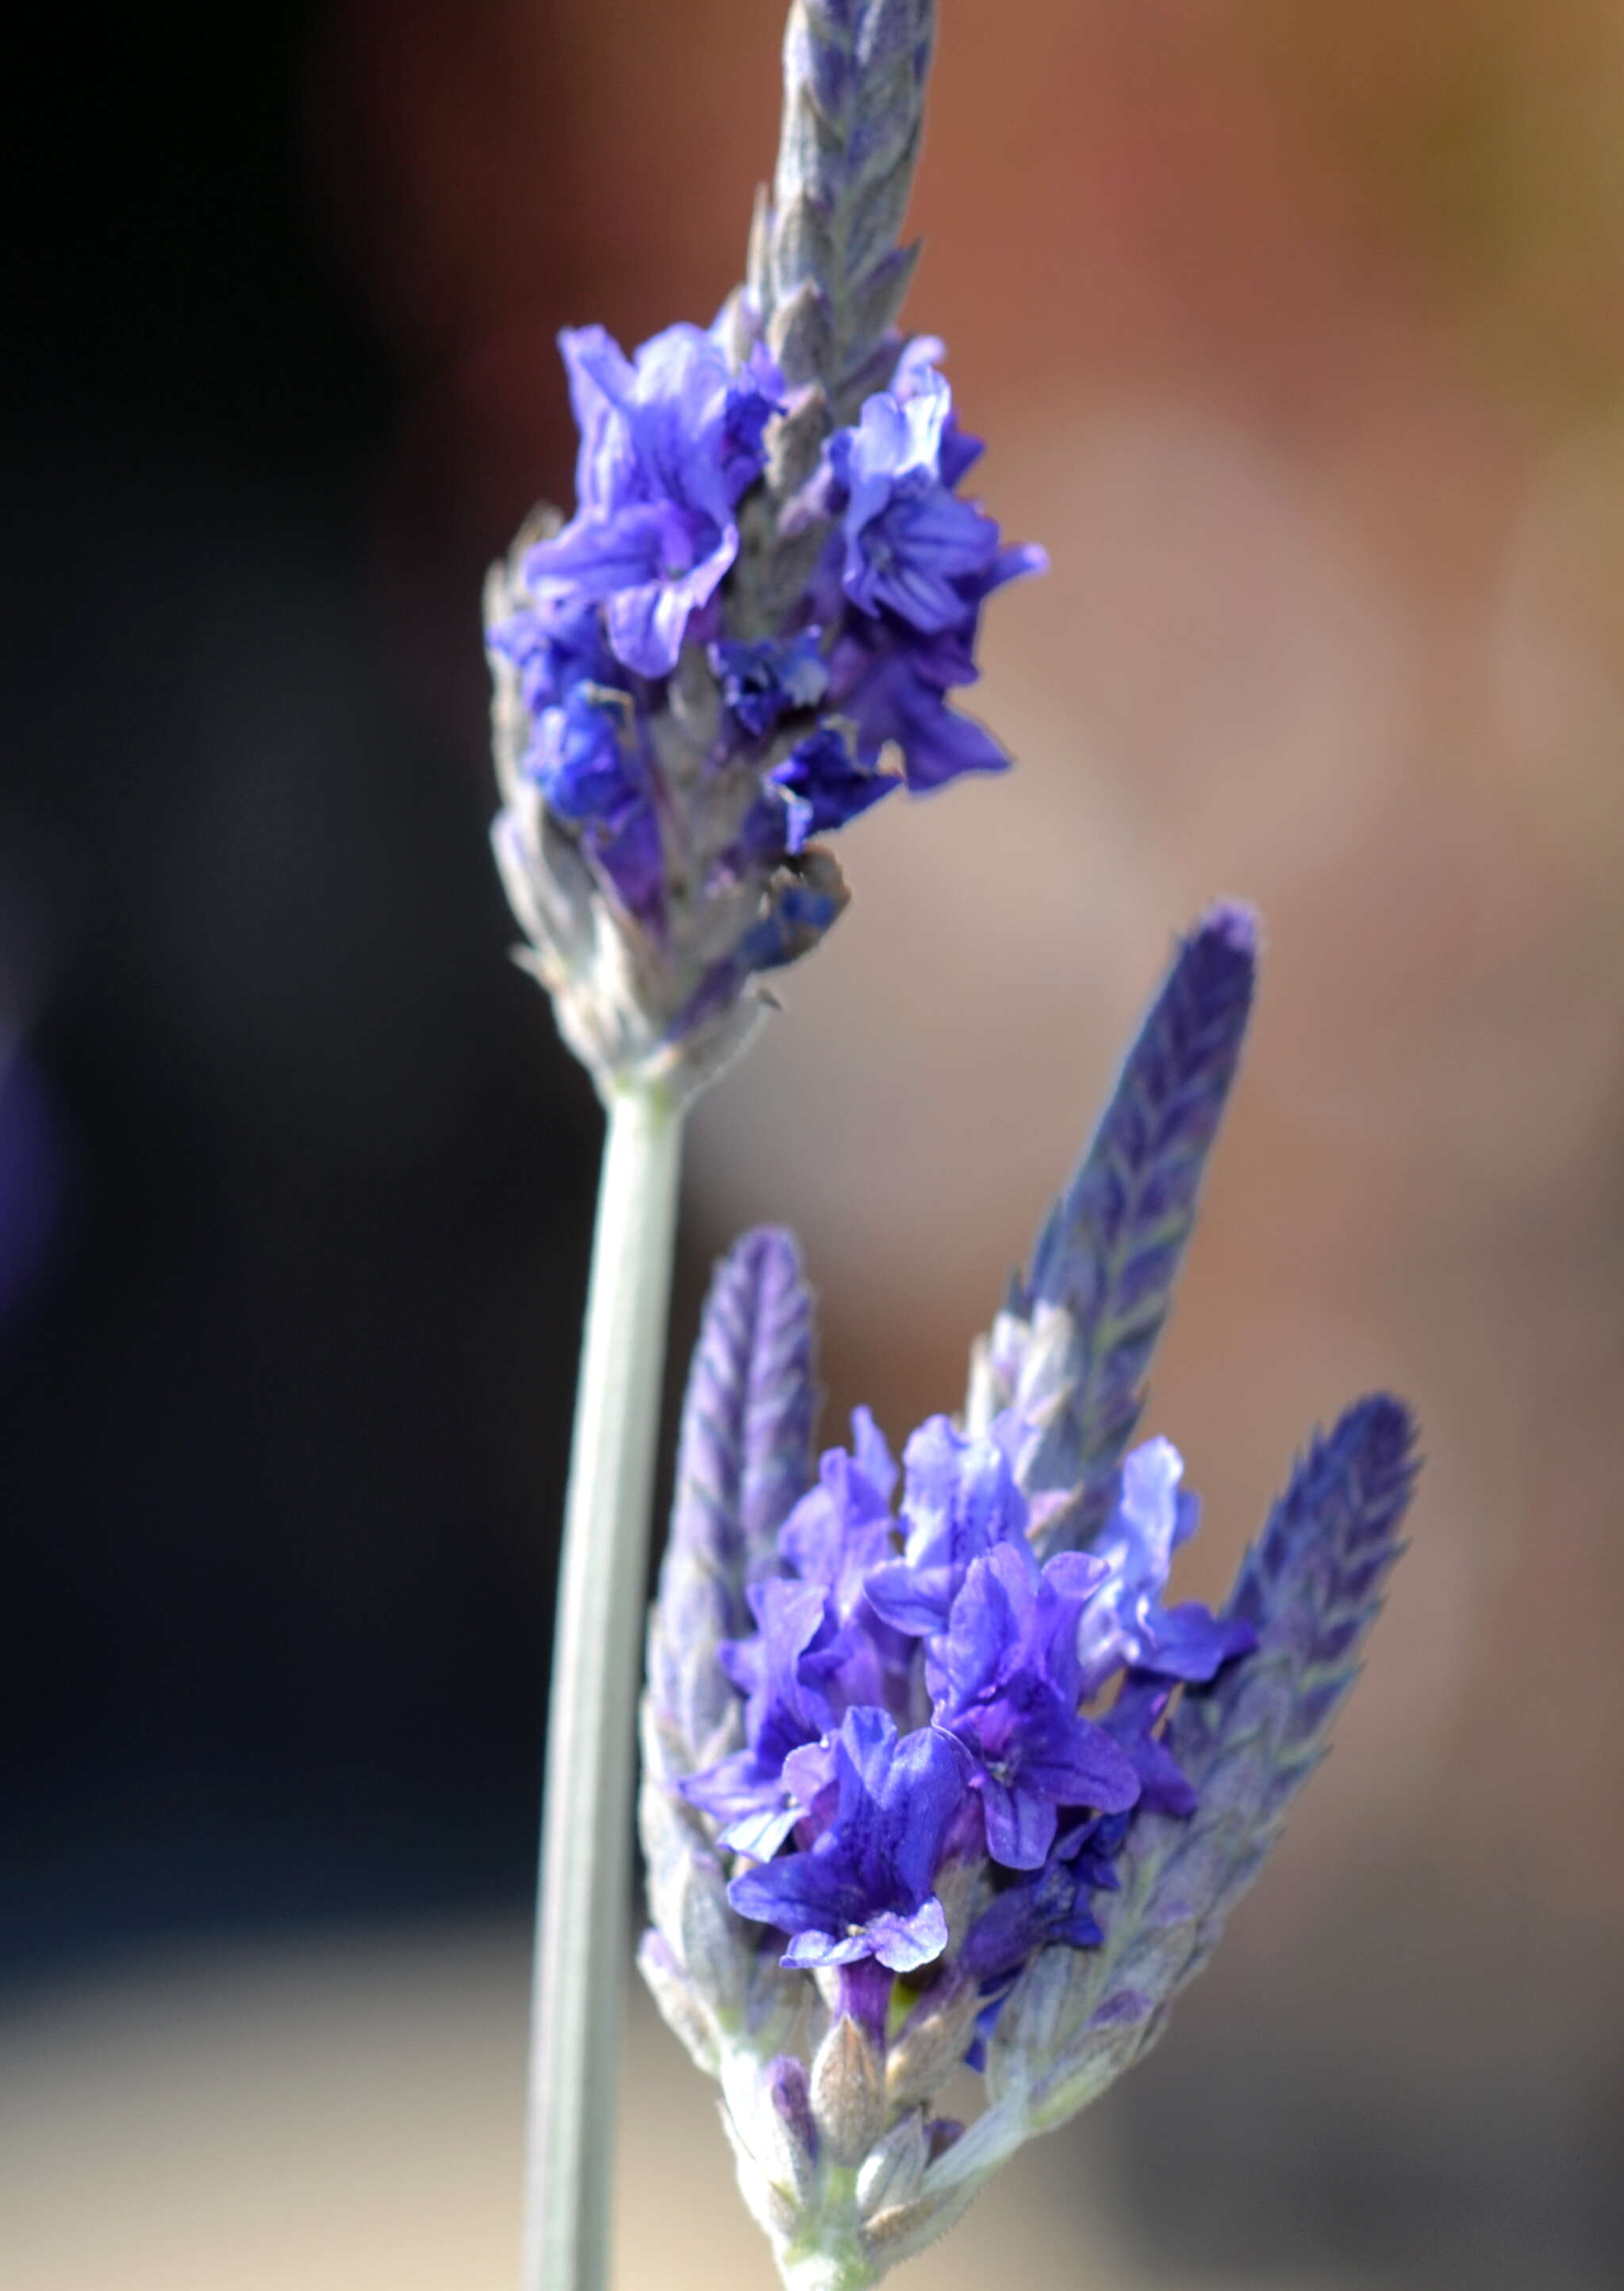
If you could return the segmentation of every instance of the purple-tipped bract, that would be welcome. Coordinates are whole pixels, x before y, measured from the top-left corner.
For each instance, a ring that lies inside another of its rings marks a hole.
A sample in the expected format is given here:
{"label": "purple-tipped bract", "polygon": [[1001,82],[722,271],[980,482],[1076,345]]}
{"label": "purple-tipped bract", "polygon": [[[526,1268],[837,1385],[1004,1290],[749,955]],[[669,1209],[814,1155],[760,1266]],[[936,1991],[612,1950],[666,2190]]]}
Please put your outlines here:
{"label": "purple-tipped bract", "polygon": [[745,1585],[772,1563],[777,1529],[809,1482],[816,1398],[813,1303],[792,1236],[769,1227],[747,1234],[718,1266],[706,1302],[683,1404],[673,1510],[648,1646],[651,1701],[693,1765],[701,1762],[717,1731],[732,1723],[736,1699],[715,1653],[721,1642],[750,1628]]}
{"label": "purple-tipped bract", "polygon": [[1238,1064],[1253,996],[1257,948],[1256,919],[1242,905],[1215,906],[1186,938],[1129,1054],[1094,1137],[1040,1234],[1030,1275],[1011,1290],[1011,1313],[1028,1323],[1046,1307],[1069,1315],[1065,1398],[1022,1466],[1028,1491],[1066,1498],[1063,1539],[1082,1548],[1098,1533],[1114,1501],[1120,1464],[1144,1408],[1144,1377],[1171,1303],[1173,1288],[1194,1226],[1200,1186]]}

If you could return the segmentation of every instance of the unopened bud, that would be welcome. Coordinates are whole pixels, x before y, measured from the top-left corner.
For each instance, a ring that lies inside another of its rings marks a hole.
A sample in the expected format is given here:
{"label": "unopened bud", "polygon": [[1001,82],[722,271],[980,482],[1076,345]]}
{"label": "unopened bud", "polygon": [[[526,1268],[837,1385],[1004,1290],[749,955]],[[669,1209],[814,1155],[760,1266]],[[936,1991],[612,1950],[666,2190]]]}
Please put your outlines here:
{"label": "unopened bud", "polygon": [[928,2147],[923,2108],[912,2110],[898,2120],[871,2151],[857,2173],[856,2191],[859,2208],[865,2219],[910,2199],[917,2189],[928,2162]]}
{"label": "unopened bud", "polygon": [[847,2014],[835,2022],[819,2046],[812,2065],[809,2086],[812,2114],[833,2162],[850,2169],[861,2164],[882,2133],[886,2110],[883,2070],[877,2051],[856,2022]]}
{"label": "unopened bud", "polygon": [[980,1999],[974,1983],[966,1982],[947,1994],[923,1996],[888,2048],[886,2067],[888,2096],[893,2107],[929,2101],[943,2086],[961,2062],[971,2040]]}

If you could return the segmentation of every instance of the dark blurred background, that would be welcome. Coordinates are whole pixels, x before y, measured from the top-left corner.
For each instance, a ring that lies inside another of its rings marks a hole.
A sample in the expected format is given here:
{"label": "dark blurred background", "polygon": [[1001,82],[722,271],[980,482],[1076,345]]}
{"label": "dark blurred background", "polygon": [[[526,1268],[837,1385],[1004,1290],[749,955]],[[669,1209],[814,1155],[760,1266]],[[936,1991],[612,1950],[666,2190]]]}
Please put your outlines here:
{"label": "dark blurred background", "polygon": [[359,99],[331,11],[258,6],[244,15],[181,8],[76,34],[19,173],[28,221],[6,387],[8,687],[0,997],[4,1056],[0,1408],[12,1612],[24,1623],[5,1674],[4,1981],[16,1985],[137,1938],[519,1895],[530,1850],[549,1557],[592,1180],[595,1117],[537,1000],[502,960],[511,934],[486,861],[477,581],[503,516],[480,535],[422,428],[425,347],[397,340],[353,257],[354,214],[330,179]]}
{"label": "dark blurred background", "polygon": [[[1302,11],[1269,0],[948,0],[916,217],[930,243],[910,315],[945,337],[992,506],[1055,570],[996,606],[982,705],[1021,755],[1017,775],[863,823],[847,855],[858,900],[758,1049],[695,1119],[675,1321],[681,1354],[711,1254],[752,1218],[794,1222],[822,1291],[831,1410],[869,1397],[894,1436],[960,1391],[965,1350],[1076,1148],[1172,931],[1217,890],[1257,899],[1271,933],[1263,1014],[1152,1405],[1209,1500],[1192,1589],[1217,1591],[1307,1426],[1378,1380],[1417,1400],[1431,1455],[1409,1556],[1336,1756],[1164,2048],[1082,2124],[1024,2158],[915,2279],[950,2291],[1017,2264],[1102,2287],[1600,2291],[1624,2250],[1620,1786],[1624,1315],[1624,23],[1605,0]],[[567,496],[573,449],[553,333],[596,318],[629,341],[720,303],[776,133],[776,0],[350,0],[63,18],[12,140],[0,933],[0,1473],[9,1629],[0,1694],[0,2279],[20,2291],[408,2291],[511,2279],[529,1883],[551,1579],[597,1144],[592,1097],[519,974],[489,862],[478,581],[535,498]],[[767,2282],[702,2086],[638,2007],[622,2182],[623,2280]]]}

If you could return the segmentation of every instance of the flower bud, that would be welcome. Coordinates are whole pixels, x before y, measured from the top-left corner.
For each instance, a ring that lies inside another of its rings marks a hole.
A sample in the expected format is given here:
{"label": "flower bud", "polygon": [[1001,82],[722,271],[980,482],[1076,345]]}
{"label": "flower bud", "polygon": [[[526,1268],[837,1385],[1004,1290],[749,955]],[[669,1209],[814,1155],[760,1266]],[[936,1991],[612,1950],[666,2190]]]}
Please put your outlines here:
{"label": "flower bud", "polygon": [[912,2198],[921,2179],[929,2156],[922,2106],[906,2112],[872,2150],[858,2171],[856,2191],[859,2209],[865,2220]]}
{"label": "flower bud", "polygon": [[832,2162],[850,2169],[860,2165],[880,2135],[886,2117],[883,2067],[874,2046],[854,2018],[843,2014],[832,2027],[815,2054],[810,2077],[810,2098],[813,2115]]}

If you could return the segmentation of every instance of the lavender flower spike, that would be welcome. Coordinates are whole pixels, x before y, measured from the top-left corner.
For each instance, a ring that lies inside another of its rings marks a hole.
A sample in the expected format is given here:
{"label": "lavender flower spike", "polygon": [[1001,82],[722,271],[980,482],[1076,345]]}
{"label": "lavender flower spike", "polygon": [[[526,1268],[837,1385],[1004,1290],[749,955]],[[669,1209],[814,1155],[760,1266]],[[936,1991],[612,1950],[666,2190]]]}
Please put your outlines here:
{"label": "lavender flower spike", "polygon": [[739,1051],[760,1014],[762,975],[800,959],[834,924],[848,896],[839,864],[824,841],[904,784],[916,793],[1009,761],[990,735],[948,706],[947,693],[975,679],[978,616],[993,591],[1044,563],[1036,549],[1004,547],[994,520],[958,490],[981,450],[957,425],[935,339],[904,343],[895,325],[914,258],[895,245],[918,151],[934,15],[931,0],[793,0],[785,45],[785,112],[773,197],[759,209],[747,281],[709,328],[679,321],[627,354],[599,326],[573,326],[559,337],[581,437],[574,516],[536,511],[487,583],[486,614],[501,812],[494,830],[494,856],[527,942],[519,959],[550,991],[561,1032],[607,1097],[632,1087],[683,1104]]}
{"label": "lavender flower spike", "polygon": [[791,386],[820,385],[834,421],[850,421],[866,391],[884,385],[883,346],[916,264],[919,248],[896,246],[921,140],[924,86],[934,33],[935,0],[793,0],[784,39],[784,120],[772,195],[759,208],[751,246],[748,290],[759,322]]}
{"label": "lavender flower spike", "polygon": [[[1251,984],[1251,927],[1225,908],[1192,933],[1130,1059],[1096,1145],[1045,1227],[1029,1292],[999,1328],[1008,1390],[982,1390],[977,1428],[933,1417],[906,1443],[903,1474],[867,1411],[809,1481],[801,1369],[792,1374],[793,1456],[754,1531],[743,1526],[744,1389],[787,1389],[764,1362],[785,1347],[741,1337],[784,1264],[781,1238],[752,1236],[719,1275],[690,1393],[679,1502],[650,1642],[644,1819],[654,1918],[642,1964],[662,2008],[698,2062],[718,2077],[743,2191],[792,2291],[863,2291],[950,2225],[995,2168],[1029,2138],[1061,2125],[1147,2048],[1278,1834],[1289,1803],[1319,1758],[1381,1597],[1415,1473],[1411,1417],[1391,1398],[1362,1401],[1300,1461],[1221,1615],[1168,1597],[1169,1578],[1200,1520],[1178,1451],[1160,1436],[1121,1454],[1138,1407],[1138,1379],[1189,1232],[1195,1187],[1233,1068]],[[982,2073],[980,2109],[965,2126],[939,2112],[943,2090],[962,2064]]]}
{"label": "lavender flower spike", "polygon": [[772,2019],[774,1980],[734,1947],[721,1871],[699,1817],[683,1802],[677,1783],[732,1751],[740,1738],[737,1699],[718,1658],[722,1644],[748,1627],[745,1584],[771,1564],[777,1528],[812,1481],[811,1439],[816,1401],[813,1303],[792,1236],[766,1227],[744,1235],[718,1268],[704,1310],[683,1407],[672,1522],[648,1634],[639,1820],[657,1929],[646,1937],[641,1958],[645,1975],[701,2067],[717,2068],[719,2016],[730,2020],[755,1988],[757,2021]]}
{"label": "lavender flower spike", "polygon": [[1021,1421],[1016,1473],[1040,1517],[1040,1548],[1087,1547],[1113,1505],[1121,1460],[1144,1406],[1143,1378],[1171,1302],[1172,1290],[1194,1225],[1201,1183],[1237,1066],[1256,983],[1257,922],[1248,909],[1228,902],[1213,907],[1185,940],[1130,1052],[1088,1152],[1042,1227],[1029,1278],[1014,1282],[1007,1306],[974,1355],[968,1417],[977,1427],[1004,1406]]}

